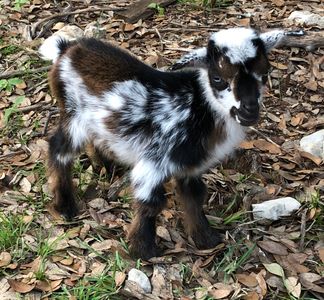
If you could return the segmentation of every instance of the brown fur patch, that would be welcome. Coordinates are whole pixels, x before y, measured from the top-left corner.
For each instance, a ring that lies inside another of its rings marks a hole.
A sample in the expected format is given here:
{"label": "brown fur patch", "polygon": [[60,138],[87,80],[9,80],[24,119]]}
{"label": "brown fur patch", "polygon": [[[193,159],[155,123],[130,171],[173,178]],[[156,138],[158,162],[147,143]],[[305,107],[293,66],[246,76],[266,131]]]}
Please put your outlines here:
{"label": "brown fur patch", "polygon": [[202,249],[206,248],[210,248],[214,247],[222,241],[219,235],[215,229],[211,228],[205,215],[203,211],[203,204],[207,196],[207,191],[206,187],[201,178],[186,178],[177,180],[177,193],[178,195],[184,210],[184,222],[187,233],[191,236],[195,243],[197,247]]}
{"label": "brown fur patch", "polygon": [[224,56],[221,56],[217,63],[215,67],[217,72],[222,79],[228,82],[232,82],[231,81],[239,71],[239,65],[233,64],[230,63],[229,59]]}
{"label": "brown fur patch", "polygon": [[153,202],[151,203],[137,202],[134,204],[135,212],[135,216],[133,220],[129,231],[128,238],[130,246],[130,252],[133,257],[137,258],[141,258],[146,260],[157,255],[158,254],[157,249],[155,242],[156,233],[155,228],[156,216],[161,212],[165,205],[165,201],[155,203]]}
{"label": "brown fur patch", "polygon": [[[134,73],[133,66],[128,64],[124,61],[123,56],[119,57],[115,55],[114,57],[105,56],[98,52],[89,50],[80,44],[77,44],[68,51],[68,56],[71,58],[73,66],[82,78],[89,91],[95,95],[100,95],[111,88],[115,82],[133,79]],[[107,44],[111,47],[116,49],[121,53],[135,57],[127,51],[110,44]]]}
{"label": "brown fur patch", "polygon": [[105,118],[104,122],[108,129],[113,133],[117,133],[117,130],[119,126],[119,124],[121,113],[119,112],[111,112],[111,114],[107,117]]}
{"label": "brown fur patch", "polygon": [[52,94],[56,99],[61,112],[62,113],[64,113],[65,109],[65,104],[64,97],[65,93],[64,88],[64,84],[61,80],[59,74],[60,73],[59,66],[59,59],[58,62],[52,66],[52,68],[49,73],[48,75],[49,79],[49,83]]}

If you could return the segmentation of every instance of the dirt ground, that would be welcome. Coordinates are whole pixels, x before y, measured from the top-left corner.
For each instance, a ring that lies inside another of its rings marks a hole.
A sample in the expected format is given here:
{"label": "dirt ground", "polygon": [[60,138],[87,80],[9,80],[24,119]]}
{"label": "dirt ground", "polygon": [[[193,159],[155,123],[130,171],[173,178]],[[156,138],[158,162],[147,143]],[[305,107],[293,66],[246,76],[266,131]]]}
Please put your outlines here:
{"label": "dirt ground", "polygon": [[[209,35],[219,29],[238,26],[252,26],[264,31],[272,28],[303,29],[316,42],[323,38],[323,30],[316,26],[290,25],[286,18],[295,10],[305,10],[324,15],[320,0],[302,1],[262,0],[242,1],[214,1],[213,8],[204,6],[198,1],[180,1],[163,9],[158,6],[153,17],[130,24],[121,19],[114,8],[123,9],[134,1],[85,1],[3,0],[0,4],[0,269],[0,299],[250,299],[324,299],[324,217],[324,173],[321,159],[299,149],[299,142],[302,137],[323,128],[324,49],[298,42],[273,50],[270,55],[272,70],[269,76],[259,124],[249,130],[249,134],[234,156],[204,176],[209,192],[208,201],[205,206],[209,221],[224,234],[225,242],[214,249],[198,251],[183,230],[181,209],[177,203],[173,181],[167,184],[168,206],[159,217],[157,231],[159,247],[164,250],[164,255],[147,262],[133,260],[128,256],[126,235],[133,213],[131,206],[131,190],[127,182],[127,170],[110,174],[103,168],[93,168],[86,154],[80,157],[74,168],[74,180],[83,210],[82,214],[71,222],[66,222],[52,209],[46,169],[47,139],[58,120],[56,101],[51,97],[46,77],[50,65],[39,58],[37,50],[44,39],[66,25],[76,25],[90,35],[111,41],[129,50],[148,64],[165,70],[189,50],[206,45]],[[251,214],[251,204],[286,196],[295,197],[301,204],[300,209],[292,215],[270,224],[260,224],[254,221]],[[145,292],[126,276],[131,268],[137,268],[148,276],[152,289],[151,293]]]}

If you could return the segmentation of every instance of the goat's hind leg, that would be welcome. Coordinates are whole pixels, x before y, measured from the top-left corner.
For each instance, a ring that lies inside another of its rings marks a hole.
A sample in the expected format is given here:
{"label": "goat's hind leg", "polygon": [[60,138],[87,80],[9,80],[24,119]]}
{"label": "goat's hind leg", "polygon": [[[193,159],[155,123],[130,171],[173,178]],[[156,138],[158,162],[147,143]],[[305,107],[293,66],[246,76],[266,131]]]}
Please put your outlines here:
{"label": "goat's hind leg", "polygon": [[49,141],[49,175],[52,181],[52,185],[51,188],[54,194],[54,208],[65,217],[69,220],[78,214],[78,208],[74,192],[72,177],[72,170],[74,158],[76,154],[72,147],[70,138],[65,134],[60,126]]}
{"label": "goat's hind leg", "polygon": [[189,178],[177,179],[177,192],[178,194],[184,209],[184,219],[185,227],[187,232],[192,238],[196,245],[200,249],[205,249],[212,248],[219,244],[222,240],[219,234],[215,229],[210,226],[208,221],[204,213],[203,208],[203,204],[207,196],[207,189],[204,183],[200,177],[196,178]]}

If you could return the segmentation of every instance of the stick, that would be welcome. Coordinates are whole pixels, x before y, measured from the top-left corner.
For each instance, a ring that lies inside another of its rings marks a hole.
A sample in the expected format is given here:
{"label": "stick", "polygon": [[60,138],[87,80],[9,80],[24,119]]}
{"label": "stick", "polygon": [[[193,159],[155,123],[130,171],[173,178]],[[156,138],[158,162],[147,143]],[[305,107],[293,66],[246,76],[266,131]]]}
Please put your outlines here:
{"label": "stick", "polygon": [[13,77],[18,76],[24,75],[37,73],[46,71],[50,70],[51,66],[47,66],[38,68],[35,69],[21,70],[9,72],[7,72],[0,74],[0,79],[4,79]]}
{"label": "stick", "polygon": [[9,157],[18,155],[26,153],[24,150],[19,150],[15,152],[11,152],[6,154],[0,155],[0,159],[6,158]]}
{"label": "stick", "polygon": [[52,15],[40,20],[33,25],[31,29],[31,33],[33,37],[34,37],[36,30],[40,25],[52,19],[78,14],[83,13],[101,11],[123,11],[126,9],[120,8],[116,8],[106,7],[100,8],[96,7],[92,7],[92,8],[81,9],[74,11],[58,13],[59,14]]}
{"label": "stick", "polygon": [[269,142],[281,149],[280,145],[279,145],[273,141],[268,137],[264,134],[255,128],[251,126],[248,128],[250,129],[265,139]]}
{"label": "stick", "polygon": [[51,107],[50,103],[44,103],[40,102],[42,103],[37,103],[29,106],[18,108],[17,110],[22,113],[27,113],[34,110],[38,110],[40,108],[41,108],[40,110],[45,110]]}
{"label": "stick", "polygon": [[300,228],[301,233],[299,247],[300,251],[303,251],[304,249],[304,245],[306,230],[306,219],[307,209],[304,209],[303,213],[302,211],[301,222],[301,230]]}

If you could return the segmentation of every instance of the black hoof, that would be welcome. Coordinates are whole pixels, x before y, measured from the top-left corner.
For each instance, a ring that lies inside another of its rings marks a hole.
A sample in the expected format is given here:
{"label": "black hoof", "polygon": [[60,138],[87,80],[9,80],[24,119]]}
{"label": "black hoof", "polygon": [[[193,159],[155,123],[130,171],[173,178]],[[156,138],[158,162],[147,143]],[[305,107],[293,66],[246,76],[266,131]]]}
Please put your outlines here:
{"label": "black hoof", "polygon": [[221,235],[214,229],[210,227],[209,228],[202,232],[197,233],[191,235],[193,240],[195,244],[198,249],[208,249],[216,247],[218,245],[223,242],[223,239]]}
{"label": "black hoof", "polygon": [[76,203],[73,202],[68,205],[62,206],[64,205],[54,205],[55,210],[58,212],[68,221],[72,220],[73,218],[79,214],[79,209],[76,204]]}
{"label": "black hoof", "polygon": [[130,242],[129,245],[129,252],[130,256],[134,259],[139,259],[139,258],[143,260],[148,260],[153,257],[157,257],[160,256],[160,252],[156,245],[141,243],[138,241],[136,242]]}

